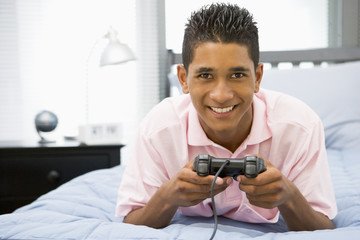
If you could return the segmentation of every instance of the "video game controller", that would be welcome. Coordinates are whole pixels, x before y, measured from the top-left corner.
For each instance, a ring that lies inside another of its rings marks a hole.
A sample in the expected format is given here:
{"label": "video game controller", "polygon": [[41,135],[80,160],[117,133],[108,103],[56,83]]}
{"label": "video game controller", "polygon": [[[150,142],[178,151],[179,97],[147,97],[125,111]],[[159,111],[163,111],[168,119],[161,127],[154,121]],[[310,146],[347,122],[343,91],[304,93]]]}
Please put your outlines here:
{"label": "video game controller", "polygon": [[250,155],[243,158],[216,158],[211,156],[207,154],[201,154],[196,157],[194,162],[193,167],[199,176],[215,175],[221,166],[229,159],[229,163],[225,166],[223,170],[219,176],[221,177],[230,176],[235,179],[239,175],[244,175],[249,178],[255,178],[260,173],[264,172],[266,169],[265,161],[261,158],[254,156]]}

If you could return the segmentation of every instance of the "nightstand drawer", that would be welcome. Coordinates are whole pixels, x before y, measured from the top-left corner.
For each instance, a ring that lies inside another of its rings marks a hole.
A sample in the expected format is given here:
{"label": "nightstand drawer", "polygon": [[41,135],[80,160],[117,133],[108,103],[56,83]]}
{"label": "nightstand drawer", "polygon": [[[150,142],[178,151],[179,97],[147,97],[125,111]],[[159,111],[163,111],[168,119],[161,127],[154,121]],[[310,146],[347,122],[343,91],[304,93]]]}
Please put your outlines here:
{"label": "nightstand drawer", "polygon": [[121,158],[120,150],[124,145],[119,144],[109,145],[83,145],[75,141],[69,142],[42,145],[29,143],[17,142],[0,142],[0,214],[9,213],[18,208],[33,201],[43,194],[78,176],[93,170],[113,167],[120,164]]}
{"label": "nightstand drawer", "polygon": [[33,156],[25,158],[14,157],[7,158],[6,161],[0,159],[0,179],[1,183],[0,188],[0,197],[37,196],[47,192],[53,189],[75,177],[90,171],[103,168],[107,168],[111,166],[109,156],[105,155],[96,155],[84,156],[81,155],[77,156],[53,156],[49,157],[41,156]]}

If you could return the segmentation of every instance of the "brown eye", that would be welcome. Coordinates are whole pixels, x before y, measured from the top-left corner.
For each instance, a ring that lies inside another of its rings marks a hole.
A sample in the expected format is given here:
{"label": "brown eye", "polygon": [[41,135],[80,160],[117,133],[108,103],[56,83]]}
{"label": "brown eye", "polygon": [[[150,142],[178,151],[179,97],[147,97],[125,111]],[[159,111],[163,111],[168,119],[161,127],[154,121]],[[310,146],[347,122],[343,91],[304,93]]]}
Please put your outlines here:
{"label": "brown eye", "polygon": [[245,74],[239,73],[235,73],[230,77],[233,78],[242,78],[244,75]]}
{"label": "brown eye", "polygon": [[208,79],[212,78],[211,74],[205,73],[199,75],[201,76],[199,77],[203,78]]}

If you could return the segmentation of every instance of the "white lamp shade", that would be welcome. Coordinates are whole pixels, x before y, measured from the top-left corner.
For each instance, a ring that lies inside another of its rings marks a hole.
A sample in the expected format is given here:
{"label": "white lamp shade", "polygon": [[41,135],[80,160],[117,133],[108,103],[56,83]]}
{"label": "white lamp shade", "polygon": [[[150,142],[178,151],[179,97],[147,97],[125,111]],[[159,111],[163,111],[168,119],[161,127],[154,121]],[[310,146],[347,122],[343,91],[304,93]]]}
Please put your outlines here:
{"label": "white lamp shade", "polygon": [[100,66],[113,65],[123,63],[128,61],[135,60],[135,57],[131,50],[127,45],[123,44],[117,39],[116,34],[118,34],[114,31],[109,31],[105,37],[108,38],[109,42],[102,54],[100,60]]}

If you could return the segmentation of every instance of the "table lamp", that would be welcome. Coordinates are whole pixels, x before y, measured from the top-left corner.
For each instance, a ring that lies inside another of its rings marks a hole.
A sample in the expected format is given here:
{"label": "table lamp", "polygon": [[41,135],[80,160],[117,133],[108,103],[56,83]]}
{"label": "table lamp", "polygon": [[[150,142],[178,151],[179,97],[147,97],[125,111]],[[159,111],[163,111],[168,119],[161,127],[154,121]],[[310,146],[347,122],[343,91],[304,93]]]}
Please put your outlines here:
{"label": "table lamp", "polygon": [[134,55],[128,46],[120,42],[117,37],[117,31],[111,28],[110,28],[106,35],[104,37],[108,39],[109,40],[108,44],[104,49],[101,55],[100,61],[100,65],[101,67],[109,65],[114,65],[122,63],[133,60],[135,60],[135,56]]}
{"label": "table lamp", "polygon": [[[87,124],[79,126],[79,141],[86,144],[102,144],[118,142],[122,134],[121,125],[117,124],[88,124],[88,107],[89,103],[88,94],[88,84],[87,82],[86,91],[86,120]],[[134,60],[135,60],[135,56],[131,50],[128,46],[120,42],[117,36],[117,31],[112,28],[111,27],[104,37],[108,39],[108,44],[104,49],[100,57],[100,67],[119,64]],[[88,66],[89,59],[92,54],[90,54],[87,64]]]}

